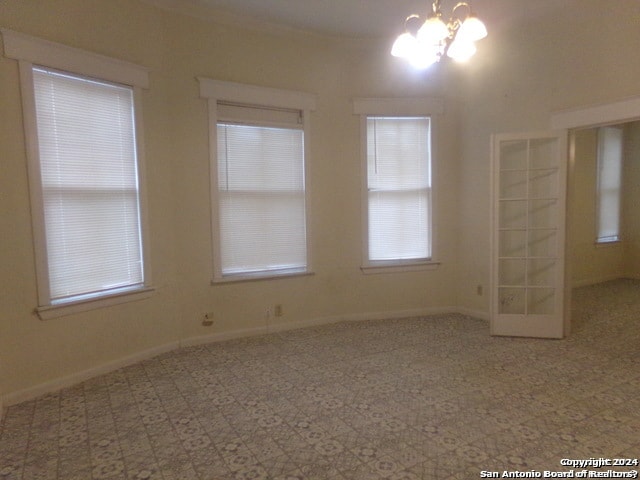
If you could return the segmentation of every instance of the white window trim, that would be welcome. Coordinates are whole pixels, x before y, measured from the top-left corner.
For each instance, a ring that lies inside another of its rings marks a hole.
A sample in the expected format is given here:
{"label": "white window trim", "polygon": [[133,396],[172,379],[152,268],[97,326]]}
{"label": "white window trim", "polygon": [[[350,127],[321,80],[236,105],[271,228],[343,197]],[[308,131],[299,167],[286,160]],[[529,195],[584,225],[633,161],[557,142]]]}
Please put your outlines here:
{"label": "white window trim", "polygon": [[[0,29],[3,39],[5,56],[18,61],[19,68],[30,192],[38,293],[38,306],[34,311],[44,320],[150,297],[153,292],[151,275],[145,173],[141,90],[149,85],[148,70],[138,65],[34,37],[6,29]],[[138,172],[141,229],[145,283],[141,286],[122,290],[117,293],[108,292],[103,295],[52,305],[50,295],[42,194],[39,161],[39,145],[37,133],[33,71],[34,64],[83,76],[126,85],[133,88]]]}
{"label": "white window trim", "polygon": [[117,59],[27,35],[7,29],[0,29],[3,37],[5,56],[13,59],[66,71],[116,83],[147,89],[149,85],[148,70],[141,66]]}
{"label": "white window trim", "polygon": [[[362,174],[361,179],[361,204],[362,260],[361,271],[365,274],[396,273],[430,270],[436,270],[440,264],[437,260],[437,245],[435,227],[438,223],[436,206],[437,198],[437,182],[433,181],[437,176],[437,128],[435,117],[444,113],[444,100],[436,97],[406,97],[404,98],[353,98],[353,113],[360,116],[360,153]],[[431,213],[431,259],[404,260],[370,261],[368,251],[368,190],[367,167],[367,116],[426,116],[431,118],[431,174],[432,178],[430,207]]]}
{"label": "white window trim", "polygon": [[[213,267],[212,284],[231,283],[257,280],[286,278],[313,274],[313,257],[311,247],[311,231],[309,218],[310,198],[309,164],[310,160],[310,112],[316,109],[316,95],[302,92],[220,81],[204,77],[197,77],[200,89],[200,97],[207,99],[209,116],[210,185],[211,205],[211,228]],[[302,111],[304,138],[305,192],[307,254],[307,267],[305,271],[279,274],[272,272],[222,275],[219,230],[219,212],[217,196],[214,186],[218,184],[217,151],[218,102],[227,102],[265,108],[284,108]]]}

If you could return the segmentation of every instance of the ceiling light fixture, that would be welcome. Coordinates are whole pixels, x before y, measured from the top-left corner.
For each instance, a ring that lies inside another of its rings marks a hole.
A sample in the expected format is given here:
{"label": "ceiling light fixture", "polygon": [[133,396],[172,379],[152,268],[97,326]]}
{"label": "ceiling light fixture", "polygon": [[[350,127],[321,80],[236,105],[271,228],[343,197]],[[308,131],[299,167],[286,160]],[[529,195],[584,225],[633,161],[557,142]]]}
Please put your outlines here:
{"label": "ceiling light fixture", "polygon": [[444,22],[440,4],[442,0],[433,0],[432,12],[420,26],[421,16],[414,14],[408,16],[405,21],[405,31],[395,41],[391,51],[391,55],[408,60],[414,67],[424,69],[437,62],[445,55],[459,62],[464,62],[474,55],[476,51],[475,42],[487,36],[487,30],[484,24],[472,11],[470,5],[466,2],[459,2],[452,9],[451,16],[448,21]]}

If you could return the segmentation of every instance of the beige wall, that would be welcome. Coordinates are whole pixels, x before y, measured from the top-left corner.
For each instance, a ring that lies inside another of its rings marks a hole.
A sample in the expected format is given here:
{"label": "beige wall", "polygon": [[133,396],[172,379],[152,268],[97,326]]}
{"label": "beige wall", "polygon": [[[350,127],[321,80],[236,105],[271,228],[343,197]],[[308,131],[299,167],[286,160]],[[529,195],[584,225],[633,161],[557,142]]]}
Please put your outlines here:
{"label": "beige wall", "polygon": [[152,266],[157,292],[152,299],[41,322],[33,312],[37,298],[24,139],[17,62],[0,55],[0,110],[2,114],[0,125],[0,196],[0,223],[3,229],[0,250],[0,390],[7,395],[95,367],[139,352],[175,341],[182,328],[178,321],[180,301],[176,287],[177,260],[173,222],[174,203],[173,164],[170,149],[169,75],[165,71],[166,59],[163,52],[166,41],[163,17],[135,2],[85,2],[7,1],[0,7],[0,26],[36,36],[145,65],[151,69],[151,88],[143,94],[151,234]]}
{"label": "beige wall", "polygon": [[623,170],[621,226],[622,242],[618,243],[599,245],[595,243],[596,221],[597,138],[597,128],[575,131],[575,164],[568,222],[571,241],[570,249],[572,264],[572,285],[577,286],[592,284],[612,279],[628,277],[640,278],[640,218],[637,214],[637,207],[640,203],[640,122],[632,122],[625,125],[624,165]]}
{"label": "beige wall", "polygon": [[[24,139],[17,62],[0,55],[0,169],[2,243],[0,247],[0,389],[9,403],[29,396],[40,388],[81,377],[83,371],[98,369],[158,348],[171,348],[181,341],[193,342],[200,336],[220,335],[249,330],[258,331],[266,325],[265,309],[282,303],[285,315],[270,322],[292,325],[352,318],[426,312],[454,306],[457,241],[457,101],[441,85],[455,83],[454,72],[443,71],[438,75],[408,75],[408,70],[389,63],[388,45],[334,39],[288,31],[241,30],[236,26],[170,13],[134,0],[68,0],[64,2],[4,0],[0,9],[0,26],[135,63],[150,68],[150,88],[144,92],[143,106],[153,279],[157,292],[150,299],[44,321],[33,314],[37,300]],[[208,118],[206,100],[199,98],[196,76],[316,93],[318,109],[313,113],[309,170],[311,189],[310,221],[315,275],[303,277],[212,286],[209,190]],[[439,154],[434,167],[439,184],[435,242],[442,265],[435,271],[368,275],[361,273],[361,216],[359,119],[352,114],[352,97],[430,95],[445,97],[445,114],[436,118],[435,148]],[[215,326],[208,328],[200,326],[204,312],[215,311]]]}
{"label": "beige wall", "polygon": [[624,176],[625,180],[623,194],[624,210],[623,215],[623,237],[625,249],[625,277],[640,279],[640,216],[639,212],[640,200],[640,122],[634,122],[627,125],[625,131],[625,155]]}
{"label": "beige wall", "polygon": [[[37,300],[24,140],[17,63],[0,55],[0,225],[0,388],[6,402],[24,398],[40,387],[156,348],[211,335],[264,328],[266,307],[282,303],[285,315],[277,321],[286,324],[431,311],[458,306],[483,315],[488,311],[488,295],[477,295],[476,285],[489,286],[489,138],[491,133],[549,128],[550,111],[639,95],[640,63],[628,61],[629,49],[640,43],[640,31],[632,20],[640,15],[640,4],[634,0],[581,0],[579,13],[568,7],[547,15],[538,11],[536,19],[502,18],[500,4],[513,6],[513,0],[477,0],[477,10],[498,6],[486,20],[491,32],[471,64],[461,66],[445,63],[418,74],[389,56],[390,40],[366,41],[338,39],[282,30],[242,30],[237,26],[170,13],[134,0],[2,0],[0,26],[139,64],[150,68],[150,86],[143,98],[153,277],[157,292],[149,299],[41,322],[32,312]],[[209,210],[207,113],[206,102],[198,97],[197,76],[308,92],[318,95],[318,107],[312,117],[310,173],[311,189],[310,218],[315,276],[212,286]],[[445,98],[445,114],[437,119],[435,137],[436,245],[441,265],[436,271],[369,275],[360,273],[361,231],[359,124],[352,112],[352,97],[433,95]],[[200,326],[203,313],[216,313],[216,323],[210,329]]]}
{"label": "beige wall", "polygon": [[625,250],[626,242],[620,243],[596,244],[597,180],[597,144],[598,132],[597,128],[574,131],[575,145],[575,164],[573,175],[571,193],[568,202],[569,215],[567,219],[570,240],[569,251],[571,258],[571,281],[573,286],[583,286],[623,277],[625,276]]}
{"label": "beige wall", "polygon": [[[614,2],[603,2],[599,0],[581,0],[577,2],[556,2],[558,8],[552,12],[536,9],[537,2],[520,2],[522,13],[521,19],[506,19],[498,14],[486,22],[494,27],[463,75],[466,81],[461,110],[461,140],[462,146],[460,172],[460,221],[458,304],[474,310],[489,310],[489,297],[476,295],[476,284],[489,280],[490,202],[489,188],[490,137],[491,133],[549,130],[551,113],[561,110],[615,101],[640,94],[640,62],[629,61],[633,56],[633,45],[640,43],[640,30],[636,27],[640,13],[640,3],[634,0],[618,0]],[[499,12],[503,6],[514,5],[512,0],[473,2],[476,9],[489,4]],[[521,21],[524,14],[531,14],[527,21]]]}

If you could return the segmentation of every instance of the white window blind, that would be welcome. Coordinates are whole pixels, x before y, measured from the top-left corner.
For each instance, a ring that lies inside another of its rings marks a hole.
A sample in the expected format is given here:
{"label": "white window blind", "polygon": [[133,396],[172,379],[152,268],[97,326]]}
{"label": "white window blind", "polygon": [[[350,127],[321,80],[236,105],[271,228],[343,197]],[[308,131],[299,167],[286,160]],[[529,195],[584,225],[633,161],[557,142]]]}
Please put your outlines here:
{"label": "white window blind", "polygon": [[[217,170],[218,176],[217,195],[219,227],[221,275],[266,275],[304,272],[307,267],[304,161],[304,130],[297,124],[300,114],[288,115],[282,111],[273,111],[273,117],[267,110],[250,115],[251,120],[262,116],[262,124],[244,124],[219,121],[217,125],[218,152],[217,159]],[[243,112],[239,109],[232,113],[234,117],[243,116]],[[265,116],[275,118],[273,122],[265,121]],[[288,124],[290,120],[296,122],[289,126],[271,126]],[[231,116],[228,105],[223,111]]]}
{"label": "white window blind", "polygon": [[369,261],[382,261],[425,260],[431,258],[431,224],[430,117],[367,117],[367,175],[368,197],[368,249]]}
{"label": "white window blind", "polygon": [[623,129],[618,127],[600,127],[598,131],[598,174],[597,179],[598,183],[597,190],[598,201],[597,220],[598,227],[597,238],[598,243],[614,242],[620,240],[621,194],[623,151]]}
{"label": "white window blind", "polygon": [[33,73],[40,166],[50,295],[52,304],[101,295],[139,286],[144,283],[135,133],[133,89],[129,87],[106,83],[34,66]]}

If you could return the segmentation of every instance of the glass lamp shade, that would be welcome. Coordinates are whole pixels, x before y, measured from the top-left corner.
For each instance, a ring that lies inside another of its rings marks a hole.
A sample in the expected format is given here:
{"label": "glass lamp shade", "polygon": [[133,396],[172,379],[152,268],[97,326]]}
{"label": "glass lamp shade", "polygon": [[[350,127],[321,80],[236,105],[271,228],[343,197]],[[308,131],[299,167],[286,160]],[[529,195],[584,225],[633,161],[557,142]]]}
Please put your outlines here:
{"label": "glass lamp shade", "polygon": [[448,56],[456,61],[460,62],[464,62],[470,59],[476,52],[476,48],[474,43],[470,41],[465,40],[456,38],[449,47],[447,51]]}
{"label": "glass lamp shade", "polygon": [[474,15],[471,15],[464,20],[457,33],[457,38],[470,42],[474,42],[484,38],[487,36],[487,29],[483,22]]}
{"label": "glass lamp shade", "polygon": [[418,48],[418,42],[416,38],[408,32],[405,32],[397,37],[392,47],[391,54],[393,56],[407,59],[411,58]]}
{"label": "glass lamp shade", "polygon": [[417,35],[419,41],[428,44],[437,44],[449,36],[449,30],[446,24],[442,21],[440,17],[432,16],[426,20],[424,24],[420,28]]}
{"label": "glass lamp shade", "polygon": [[426,45],[418,43],[416,49],[413,53],[409,59],[410,64],[415,68],[422,70],[427,68],[439,60],[439,50],[436,46],[430,45]]}

